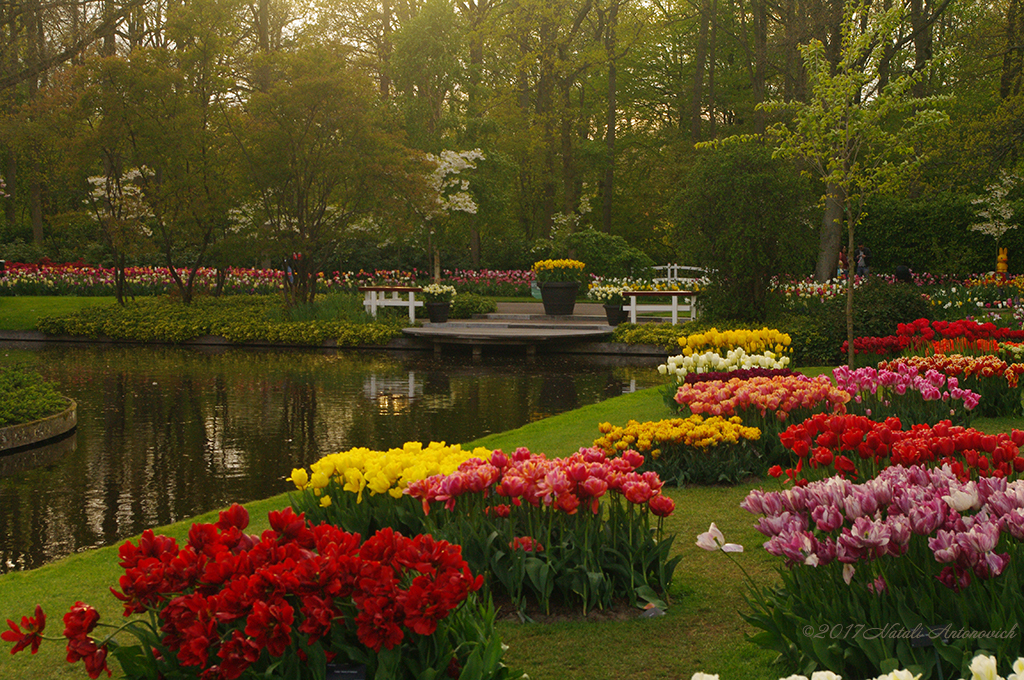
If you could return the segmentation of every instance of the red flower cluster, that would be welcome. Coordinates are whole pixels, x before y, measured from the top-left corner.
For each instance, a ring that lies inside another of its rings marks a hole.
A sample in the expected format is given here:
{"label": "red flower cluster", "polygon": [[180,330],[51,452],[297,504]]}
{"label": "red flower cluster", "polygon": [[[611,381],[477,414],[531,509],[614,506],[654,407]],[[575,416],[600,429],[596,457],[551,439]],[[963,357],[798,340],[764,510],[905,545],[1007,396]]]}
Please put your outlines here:
{"label": "red flower cluster", "polygon": [[897,328],[897,335],[908,338],[910,345],[915,348],[920,348],[938,338],[963,338],[972,342],[980,340],[1024,340],[1024,330],[1015,330],[998,327],[991,323],[979,323],[975,321],[966,319],[949,322],[945,321],[937,321],[931,322],[926,319],[920,319],[908,324],[899,324]]}
{"label": "red flower cluster", "polygon": [[[114,595],[124,602],[124,616],[149,611],[157,613],[161,632],[157,659],[165,676],[177,666],[203,668],[203,679],[237,678],[263,656],[280,657],[291,649],[304,660],[307,647],[355,625],[358,641],[376,652],[400,644],[408,632],[429,636],[437,630],[437,624],[483,584],[482,576],[474,578],[461,555],[461,547],[424,535],[408,538],[387,528],[361,543],[360,536],[326,524],[313,526],[290,508],[269,514],[271,528],[258,537],[243,533],[249,518],[244,508],[234,504],[215,524],[193,525],[186,547],[179,549],[174,539],[145,532],[137,545],[127,541],[120,549],[121,566],[126,570]],[[89,636],[99,617],[93,608],[78,602],[65,617],[69,661],[84,659],[92,679],[106,668],[106,643],[98,645]],[[3,639],[16,642],[15,652],[32,643],[34,652],[44,621],[37,607],[37,622],[23,618],[24,634],[15,627]]]}
{"label": "red flower cluster", "polygon": [[[855,354],[891,355],[900,353],[912,344],[911,339],[905,336],[892,335],[883,337],[858,337],[854,339],[854,350]],[[848,351],[848,342],[844,341],[841,347],[841,353],[845,355]]]}
{"label": "red flower cluster", "polygon": [[574,515],[580,506],[588,507],[595,514],[599,511],[599,499],[608,492],[620,493],[629,502],[636,505],[647,504],[651,512],[662,518],[674,512],[674,501],[661,494],[663,483],[655,472],[636,473],[635,469],[643,465],[644,457],[635,451],[627,451],[620,457],[611,458],[599,448],[582,449],[565,458],[549,459],[541,454],[534,454],[525,448],[519,448],[510,457],[497,449],[487,463],[477,458],[466,461],[452,474],[434,476],[409,484],[404,493],[422,500],[425,513],[429,513],[429,502],[443,502],[448,510],[454,509],[457,497],[467,494],[499,495],[509,497],[513,506],[520,506],[524,500],[534,507],[544,505]]}
{"label": "red flower cluster", "polygon": [[957,476],[965,480],[973,476],[1007,477],[1024,471],[1024,460],[1019,449],[1024,440],[1024,431],[1014,429],[1011,434],[986,434],[974,429],[951,425],[949,421],[942,421],[933,426],[918,424],[904,431],[898,418],[888,418],[883,422],[876,422],[864,416],[837,414],[817,414],[801,423],[792,425],[779,435],[782,445],[793,452],[798,458],[796,467],[786,470],[776,465],[768,472],[777,478],[783,474],[799,485],[807,484],[807,479],[799,477],[806,466],[810,468],[833,468],[837,474],[857,476],[859,465],[854,461],[863,461],[874,468],[901,465],[948,464]]}

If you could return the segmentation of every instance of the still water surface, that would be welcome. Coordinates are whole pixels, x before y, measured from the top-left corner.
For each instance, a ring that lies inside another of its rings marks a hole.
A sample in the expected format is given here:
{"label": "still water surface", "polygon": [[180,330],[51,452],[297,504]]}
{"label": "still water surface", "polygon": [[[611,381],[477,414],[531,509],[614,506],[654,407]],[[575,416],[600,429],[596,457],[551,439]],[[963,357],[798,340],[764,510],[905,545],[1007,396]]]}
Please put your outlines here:
{"label": "still water surface", "polygon": [[30,569],[73,552],[114,543],[139,532],[230,504],[271,496],[289,489],[284,479],[293,467],[307,465],[325,454],[358,446],[384,450],[410,441],[459,443],[662,382],[650,358],[642,365],[625,366],[579,356],[539,356],[532,362],[517,354],[474,362],[466,355],[437,357],[422,353],[399,355],[382,353],[154,347],[0,344],[0,361],[28,361],[78,403],[78,430],[50,464],[18,471],[12,458],[0,477],[0,572]]}

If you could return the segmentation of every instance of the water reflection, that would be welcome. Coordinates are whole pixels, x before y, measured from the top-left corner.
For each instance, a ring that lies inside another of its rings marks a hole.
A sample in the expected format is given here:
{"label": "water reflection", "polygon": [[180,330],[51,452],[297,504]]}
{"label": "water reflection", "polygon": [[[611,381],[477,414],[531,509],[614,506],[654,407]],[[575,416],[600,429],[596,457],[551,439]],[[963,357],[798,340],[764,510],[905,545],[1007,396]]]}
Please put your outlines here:
{"label": "water reflection", "polygon": [[287,489],[284,479],[292,468],[312,462],[325,453],[361,446],[389,449],[410,440],[465,442],[635,389],[660,383],[653,358],[644,366],[621,366],[579,357],[541,357],[526,363],[521,356],[489,357],[475,363],[464,357],[422,353],[399,356],[384,353],[54,345],[20,345],[4,344],[5,360],[28,360],[79,404],[75,446],[54,462],[0,478],[0,572],[33,568],[68,553],[115,542],[144,530],[229,504],[273,495]]}

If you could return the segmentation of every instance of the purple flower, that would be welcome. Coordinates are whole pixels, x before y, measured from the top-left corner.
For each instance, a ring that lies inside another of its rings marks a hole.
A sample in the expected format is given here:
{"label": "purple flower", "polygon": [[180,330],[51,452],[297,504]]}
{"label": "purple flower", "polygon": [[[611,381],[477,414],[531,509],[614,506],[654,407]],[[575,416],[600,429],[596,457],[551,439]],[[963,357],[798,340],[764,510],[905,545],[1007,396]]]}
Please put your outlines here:
{"label": "purple flower", "polygon": [[929,539],[929,548],[933,551],[936,561],[943,563],[949,563],[957,561],[960,555],[960,547],[953,532],[944,530],[939,530],[936,536]]}

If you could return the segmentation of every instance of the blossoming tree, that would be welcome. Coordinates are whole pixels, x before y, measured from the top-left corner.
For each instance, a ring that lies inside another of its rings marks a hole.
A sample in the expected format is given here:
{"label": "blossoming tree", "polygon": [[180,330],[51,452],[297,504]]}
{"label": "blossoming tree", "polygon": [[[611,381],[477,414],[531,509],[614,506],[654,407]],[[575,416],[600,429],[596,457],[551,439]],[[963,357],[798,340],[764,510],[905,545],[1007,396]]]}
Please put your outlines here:
{"label": "blossoming tree", "polygon": [[453,218],[453,213],[476,214],[478,206],[470,190],[469,181],[462,174],[477,168],[476,162],[485,158],[484,154],[478,149],[463,151],[443,150],[440,155],[427,154],[428,160],[435,164],[435,168],[428,178],[429,189],[436,194],[427,209],[426,219],[428,224],[428,249],[432,257],[434,282],[440,282],[440,248],[441,232]]}

